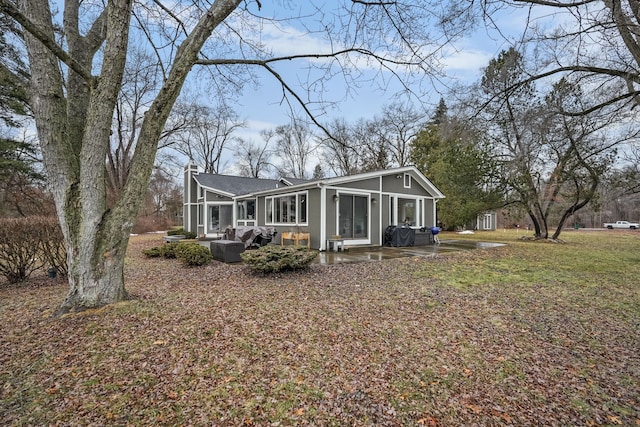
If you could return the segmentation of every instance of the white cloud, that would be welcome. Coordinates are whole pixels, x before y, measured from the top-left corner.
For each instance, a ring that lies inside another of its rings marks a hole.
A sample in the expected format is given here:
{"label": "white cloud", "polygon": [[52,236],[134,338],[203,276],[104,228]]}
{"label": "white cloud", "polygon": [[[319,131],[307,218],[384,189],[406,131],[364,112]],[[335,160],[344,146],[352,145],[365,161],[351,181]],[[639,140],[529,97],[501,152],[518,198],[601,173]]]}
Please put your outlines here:
{"label": "white cloud", "polygon": [[443,61],[445,70],[448,71],[452,71],[479,72],[480,69],[487,66],[489,61],[493,58],[494,54],[483,50],[468,48],[464,48],[463,50],[455,51],[445,54]]}
{"label": "white cloud", "polygon": [[327,42],[316,36],[310,33],[304,32],[290,26],[275,25],[274,23],[266,23],[263,27],[261,34],[262,40],[271,50],[276,56],[285,56],[314,53],[327,53],[331,52],[331,47]]}

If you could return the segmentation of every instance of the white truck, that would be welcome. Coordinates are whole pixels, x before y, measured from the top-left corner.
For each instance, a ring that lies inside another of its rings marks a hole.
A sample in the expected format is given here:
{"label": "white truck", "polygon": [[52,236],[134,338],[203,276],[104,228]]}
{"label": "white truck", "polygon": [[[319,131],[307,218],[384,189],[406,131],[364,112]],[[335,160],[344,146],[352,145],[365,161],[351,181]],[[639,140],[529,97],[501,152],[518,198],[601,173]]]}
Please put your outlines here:
{"label": "white truck", "polygon": [[640,224],[638,223],[634,223],[627,221],[617,221],[614,223],[605,223],[602,225],[606,228],[611,229],[636,229],[640,228]]}

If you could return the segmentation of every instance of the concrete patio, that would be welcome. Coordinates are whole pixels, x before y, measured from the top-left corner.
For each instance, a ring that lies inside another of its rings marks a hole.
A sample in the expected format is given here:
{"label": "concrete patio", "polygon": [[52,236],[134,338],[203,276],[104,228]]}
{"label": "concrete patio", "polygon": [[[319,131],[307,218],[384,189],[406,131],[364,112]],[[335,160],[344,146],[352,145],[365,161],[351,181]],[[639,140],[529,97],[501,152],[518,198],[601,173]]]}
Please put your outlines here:
{"label": "concrete patio", "polygon": [[[377,261],[407,257],[432,257],[440,254],[457,251],[480,249],[486,249],[496,247],[505,246],[501,243],[485,242],[481,242],[450,239],[452,240],[442,240],[438,246],[433,244],[405,247],[392,247],[382,246],[360,247],[348,248],[347,250],[338,252],[330,251],[321,251],[314,262],[315,264],[328,265],[340,263],[353,263]],[[200,240],[198,243],[209,248],[211,240]]]}
{"label": "concrete patio", "polygon": [[382,247],[352,248],[341,252],[326,251],[320,252],[319,256],[314,262],[318,264],[354,263],[376,261],[406,257],[427,257],[450,252],[477,249],[485,249],[495,247],[504,246],[504,244],[498,243],[457,240],[442,240],[439,245],[430,244],[426,245],[407,247]]}

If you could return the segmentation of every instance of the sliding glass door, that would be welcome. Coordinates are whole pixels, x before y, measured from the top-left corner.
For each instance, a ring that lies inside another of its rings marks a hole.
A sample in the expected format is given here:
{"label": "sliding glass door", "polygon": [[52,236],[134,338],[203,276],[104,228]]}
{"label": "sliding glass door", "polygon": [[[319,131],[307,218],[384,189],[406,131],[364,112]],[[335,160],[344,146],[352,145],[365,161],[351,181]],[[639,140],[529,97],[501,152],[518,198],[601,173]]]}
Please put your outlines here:
{"label": "sliding glass door", "polygon": [[355,195],[343,195],[341,194],[339,198],[339,217],[338,221],[339,229],[339,233],[343,238],[358,239],[366,239],[368,236],[368,197]]}
{"label": "sliding glass door", "polygon": [[213,205],[208,205],[207,226],[207,233],[223,233],[227,226],[233,226],[233,204],[215,204]]}

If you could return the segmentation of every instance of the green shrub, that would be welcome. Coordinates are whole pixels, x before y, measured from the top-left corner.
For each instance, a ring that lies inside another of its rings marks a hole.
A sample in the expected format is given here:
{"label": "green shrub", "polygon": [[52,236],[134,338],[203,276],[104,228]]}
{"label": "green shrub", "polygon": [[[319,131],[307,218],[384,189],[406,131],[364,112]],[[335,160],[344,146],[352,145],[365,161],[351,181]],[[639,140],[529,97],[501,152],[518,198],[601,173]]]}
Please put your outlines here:
{"label": "green shrub", "polygon": [[175,250],[180,242],[169,242],[158,247],[160,254],[163,258],[172,259],[176,258],[176,255]]}
{"label": "green shrub", "polygon": [[318,255],[317,251],[310,250],[304,247],[290,246],[267,245],[256,250],[246,251],[241,254],[241,258],[253,269],[265,273],[269,273],[290,270],[297,270],[307,267]]}
{"label": "green shrub", "polygon": [[161,257],[162,255],[160,247],[159,248],[158,246],[143,250],[142,253],[149,258]]}
{"label": "green shrub", "polygon": [[188,239],[195,239],[197,236],[197,234],[193,232],[187,231],[182,228],[177,228],[179,229],[174,229],[167,231],[167,235],[169,236],[176,235],[184,235]]}
{"label": "green shrub", "polygon": [[175,250],[180,242],[170,242],[160,246],[156,246],[148,249],[143,250],[142,253],[149,258],[157,257],[161,257],[169,259],[173,259],[176,258]]}
{"label": "green shrub", "polygon": [[175,249],[175,255],[182,263],[188,266],[200,266],[209,263],[212,258],[212,254],[208,248],[196,243],[181,243]]}

